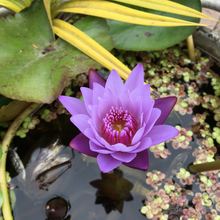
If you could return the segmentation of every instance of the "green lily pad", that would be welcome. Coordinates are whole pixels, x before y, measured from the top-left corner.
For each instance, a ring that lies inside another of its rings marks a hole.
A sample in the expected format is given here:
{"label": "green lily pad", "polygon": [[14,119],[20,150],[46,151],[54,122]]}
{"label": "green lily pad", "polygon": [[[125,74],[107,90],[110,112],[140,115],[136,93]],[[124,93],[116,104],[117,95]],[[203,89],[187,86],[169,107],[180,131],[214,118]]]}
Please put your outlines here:
{"label": "green lily pad", "polygon": [[[32,6],[13,16],[8,16],[7,19],[0,19],[0,55],[1,59],[0,66],[1,70],[0,75],[0,94],[10,98],[29,102],[46,103],[50,103],[60,95],[67,82],[78,74],[86,71],[90,68],[99,68],[99,64],[77,49],[61,39],[53,43],[53,36],[49,21],[42,1],[38,2],[34,2]],[[75,26],[87,34],[108,50],[113,48],[112,40],[108,32],[109,29],[104,19],[93,17],[88,17],[79,21]]]}
{"label": "green lily pad", "polygon": [[[137,51],[152,50],[158,50],[166,48],[178,43],[183,40],[187,38],[188,36],[192,34],[196,27],[195,26],[179,27],[160,27],[150,26],[136,25],[117,21],[113,20],[107,19],[107,22],[110,28],[110,35],[112,36],[115,47],[118,49]],[[167,13],[148,9],[143,9],[143,11],[156,14],[161,15],[182,19],[193,22],[199,22],[199,18],[194,18]],[[201,5],[200,0],[174,0],[174,2],[190,7],[199,11],[201,11]]]}

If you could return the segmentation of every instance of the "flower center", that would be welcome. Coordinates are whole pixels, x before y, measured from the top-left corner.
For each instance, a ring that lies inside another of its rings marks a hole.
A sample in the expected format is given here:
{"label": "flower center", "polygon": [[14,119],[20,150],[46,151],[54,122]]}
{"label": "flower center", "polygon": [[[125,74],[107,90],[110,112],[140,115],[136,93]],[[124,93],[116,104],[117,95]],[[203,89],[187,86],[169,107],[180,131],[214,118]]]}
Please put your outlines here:
{"label": "flower center", "polygon": [[137,130],[137,123],[127,110],[125,111],[124,111],[121,106],[118,110],[118,108],[111,107],[110,111],[106,115],[104,119],[103,117],[103,124],[102,126],[103,136],[108,143],[112,145],[117,143],[121,143],[127,146],[131,144],[132,139],[134,136]]}

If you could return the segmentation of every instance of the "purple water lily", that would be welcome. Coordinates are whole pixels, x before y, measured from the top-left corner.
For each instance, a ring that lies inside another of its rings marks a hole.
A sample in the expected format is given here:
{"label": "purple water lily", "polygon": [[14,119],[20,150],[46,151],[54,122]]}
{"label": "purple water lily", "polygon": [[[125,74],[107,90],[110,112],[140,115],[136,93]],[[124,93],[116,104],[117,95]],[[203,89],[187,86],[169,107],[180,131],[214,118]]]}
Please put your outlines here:
{"label": "purple water lily", "polygon": [[153,145],[156,145],[165,141],[178,135],[178,130],[171,126],[163,124],[174,106],[176,102],[176,97],[171,97],[161,98],[154,100],[150,98],[150,86],[144,83],[144,73],[142,64],[138,64],[133,70],[124,84],[116,70],[112,70],[106,82],[101,78],[97,72],[91,69],[89,72],[89,88],[81,87],[84,102],[75,98],[64,96],[59,96],[60,101],[72,115],[71,120],[79,129],[82,132],[71,141],[70,146],[74,149],[85,154],[93,157],[97,157],[97,161],[101,171],[105,173],[110,171],[122,164],[135,168],[143,170],[147,170],[149,166],[148,155],[148,148]]}

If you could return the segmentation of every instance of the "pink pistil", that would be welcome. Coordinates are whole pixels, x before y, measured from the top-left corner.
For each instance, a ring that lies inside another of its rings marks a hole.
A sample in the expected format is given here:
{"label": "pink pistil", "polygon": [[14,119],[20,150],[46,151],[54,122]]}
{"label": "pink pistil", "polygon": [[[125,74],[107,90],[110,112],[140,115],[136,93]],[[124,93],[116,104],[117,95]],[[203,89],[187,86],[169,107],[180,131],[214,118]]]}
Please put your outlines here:
{"label": "pink pistil", "polygon": [[110,111],[106,115],[104,119],[103,117],[103,124],[102,126],[103,136],[108,143],[112,145],[117,143],[121,143],[127,146],[131,144],[132,139],[134,136],[137,130],[137,123],[127,110],[125,111],[124,111],[121,106],[118,110],[118,108],[111,107]]}

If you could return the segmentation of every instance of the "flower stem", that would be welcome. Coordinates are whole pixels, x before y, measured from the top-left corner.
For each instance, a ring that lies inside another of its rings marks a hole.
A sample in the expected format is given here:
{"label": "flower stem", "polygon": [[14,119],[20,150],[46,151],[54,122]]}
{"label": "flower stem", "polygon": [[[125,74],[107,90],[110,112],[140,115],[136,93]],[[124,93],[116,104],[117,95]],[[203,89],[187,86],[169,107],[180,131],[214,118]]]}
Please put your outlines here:
{"label": "flower stem", "polygon": [[190,165],[189,164],[188,169],[191,173],[206,172],[206,171],[219,170],[220,168],[220,161],[216,161],[212,162],[209,162],[200,164]]}
{"label": "flower stem", "polygon": [[27,116],[29,115],[36,109],[41,105],[39,104],[34,103],[32,104],[31,104],[15,119],[8,129],[8,130],[3,140],[2,145],[2,157],[0,163],[0,187],[2,191],[3,195],[3,203],[2,207],[3,215],[5,220],[13,220],[10,203],[7,187],[6,175],[5,170],[6,172],[6,160],[7,156],[8,148],[10,145],[10,143],[16,132],[16,131]]}
{"label": "flower stem", "polygon": [[194,44],[192,35],[191,34],[188,38],[187,36],[186,42],[187,40],[187,46],[190,60],[194,62],[196,61],[195,56]]}

